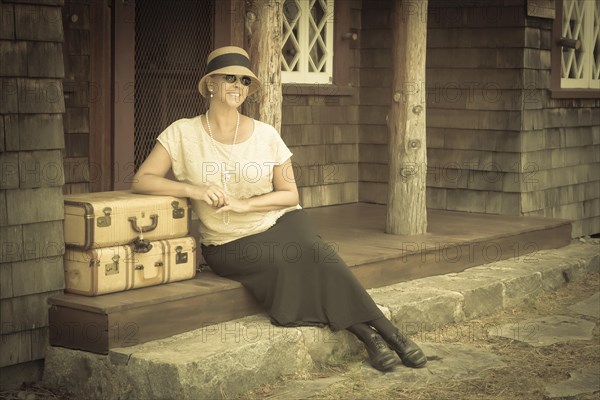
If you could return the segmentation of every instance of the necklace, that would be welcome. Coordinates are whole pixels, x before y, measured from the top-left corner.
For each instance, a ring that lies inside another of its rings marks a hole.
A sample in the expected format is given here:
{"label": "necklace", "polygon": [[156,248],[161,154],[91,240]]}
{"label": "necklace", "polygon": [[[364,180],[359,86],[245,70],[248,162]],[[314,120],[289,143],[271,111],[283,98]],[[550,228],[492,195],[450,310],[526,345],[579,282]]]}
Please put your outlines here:
{"label": "necklace", "polygon": [[[231,178],[231,172],[228,168],[231,162],[234,147],[236,143],[239,128],[240,116],[239,112],[237,112],[237,119],[233,142],[230,149],[229,156],[226,162],[222,164],[221,172],[222,176],[222,185],[225,193],[229,195],[228,187],[228,183]],[[219,159],[219,155],[217,151],[215,141],[212,132],[209,120],[209,114],[207,109],[205,117],[207,123],[208,131],[211,143],[212,148],[216,158]],[[222,214],[222,220],[225,225],[229,225],[230,219],[229,211]]]}

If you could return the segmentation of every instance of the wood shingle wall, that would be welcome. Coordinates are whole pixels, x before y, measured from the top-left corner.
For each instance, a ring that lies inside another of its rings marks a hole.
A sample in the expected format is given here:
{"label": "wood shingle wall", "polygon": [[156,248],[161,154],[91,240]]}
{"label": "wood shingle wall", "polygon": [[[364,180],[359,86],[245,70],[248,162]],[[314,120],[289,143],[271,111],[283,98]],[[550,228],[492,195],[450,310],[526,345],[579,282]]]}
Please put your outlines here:
{"label": "wood shingle wall", "polygon": [[284,96],[282,137],[294,155],[292,159],[295,177],[298,185],[301,205],[306,208],[336,204],[350,203],[358,201],[358,107],[354,96],[337,96],[303,95],[298,97]]}
{"label": "wood shingle wall", "polygon": [[519,193],[522,180],[520,162],[520,138],[522,107],[526,93],[522,80],[524,58],[523,49],[526,36],[524,1],[500,1],[476,2],[476,7],[464,7],[466,1],[433,1],[430,6],[429,15],[427,75],[428,109],[428,152],[430,159],[428,181],[428,203],[430,207],[450,210],[520,215]]}
{"label": "wood shingle wall", "polygon": [[392,79],[391,27],[390,22],[393,5],[391,1],[380,1],[363,1],[360,38],[360,54],[361,66],[359,75],[360,79],[359,141],[359,201],[385,204],[387,200],[388,166],[387,162],[388,154],[387,148],[388,134],[386,119],[392,97],[391,83]]}
{"label": "wood shingle wall", "polygon": [[15,1],[1,0],[0,5],[0,76],[1,90],[0,115],[0,384],[3,388],[15,383],[13,376],[29,376],[33,381],[40,378],[42,361],[49,336],[46,298],[62,292],[64,284],[62,255],[64,251],[63,232],[63,153],[64,144],[63,121],[64,105],[62,79],[64,74],[62,52],[63,33],[61,11],[62,0]]}
{"label": "wood shingle wall", "polygon": [[[540,215],[573,220],[573,236],[598,233],[600,229],[599,161],[600,119],[598,100],[554,100],[549,97],[550,73],[551,20],[526,17],[526,0],[496,0],[481,2],[462,0],[431,0],[428,11],[427,86],[427,206],[436,209],[515,215]],[[391,48],[389,18],[393,5],[391,0],[363,2],[361,40],[359,158],[359,201],[386,203],[388,174],[386,117],[391,99]],[[413,7],[405,10],[412,13],[426,11]],[[404,90],[414,90],[409,81]]]}
{"label": "wood shingle wall", "polygon": [[[356,41],[345,40],[336,45],[334,56],[334,86],[322,84],[316,85],[283,84],[282,137],[293,153],[292,161],[296,180],[299,188],[300,204],[306,208],[358,202],[358,174],[359,118],[358,91],[359,51]],[[357,31],[360,27],[361,2],[356,0],[345,0],[336,4],[334,24],[338,24],[336,36],[340,36],[347,30],[338,28],[343,25],[349,31]],[[338,83],[340,74],[344,74],[346,82]],[[342,51],[345,55],[339,56]]]}
{"label": "wood shingle wall", "polygon": [[552,19],[528,17],[526,23],[526,40],[524,54],[523,80],[527,90],[523,110],[521,138],[521,164],[524,171],[521,188],[522,192],[520,203],[522,214],[568,219],[573,221],[572,236],[577,237],[596,233],[600,233],[600,99],[560,99],[552,98],[549,91],[551,74],[560,73],[551,69],[550,56],[553,44],[550,39],[552,35]]}
{"label": "wood shingle wall", "polygon": [[[427,203],[430,208],[465,211],[512,214],[519,214],[519,138],[522,95],[521,74],[524,15],[519,1],[492,1],[488,2],[442,1],[432,0],[428,10],[408,8],[404,12],[418,12],[428,19],[426,89],[421,91],[427,97],[427,130],[428,166],[416,166],[427,169]],[[385,120],[391,98],[391,75],[390,64],[389,17],[392,7],[392,1],[368,2],[363,13],[363,40],[361,80],[361,103],[366,106],[361,116],[361,144],[360,151],[361,173],[360,200],[385,204],[387,196],[387,131]],[[411,94],[415,89],[408,81],[404,90]]]}

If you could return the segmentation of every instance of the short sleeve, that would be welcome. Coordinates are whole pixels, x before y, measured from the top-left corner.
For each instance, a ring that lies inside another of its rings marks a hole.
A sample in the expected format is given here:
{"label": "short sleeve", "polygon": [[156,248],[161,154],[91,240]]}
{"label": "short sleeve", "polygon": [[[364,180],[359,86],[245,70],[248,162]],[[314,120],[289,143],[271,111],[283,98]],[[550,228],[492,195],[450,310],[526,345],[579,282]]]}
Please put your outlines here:
{"label": "short sleeve", "polygon": [[273,142],[275,157],[275,161],[277,165],[281,165],[293,155],[293,154],[287,146],[277,131],[273,127]]}
{"label": "short sleeve", "polygon": [[168,127],[157,137],[157,141],[164,147],[169,154],[171,159],[173,172],[177,178],[179,177],[183,168],[182,161],[182,143],[181,132],[176,123],[173,123]]}

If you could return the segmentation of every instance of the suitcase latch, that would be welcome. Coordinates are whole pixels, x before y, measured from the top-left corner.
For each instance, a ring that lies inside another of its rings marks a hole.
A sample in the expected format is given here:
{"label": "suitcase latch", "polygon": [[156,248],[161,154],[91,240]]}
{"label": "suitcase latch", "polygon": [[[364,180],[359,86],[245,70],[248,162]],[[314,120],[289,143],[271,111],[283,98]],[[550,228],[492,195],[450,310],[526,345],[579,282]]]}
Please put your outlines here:
{"label": "suitcase latch", "polygon": [[188,252],[183,252],[183,248],[182,246],[178,246],[175,248],[176,254],[176,264],[188,263]]}
{"label": "suitcase latch", "polygon": [[119,273],[119,262],[120,256],[116,255],[112,257],[112,259],[113,263],[105,264],[105,276],[114,275]]}
{"label": "suitcase latch", "polygon": [[150,241],[142,238],[138,237],[132,241],[133,248],[133,252],[136,253],[146,253],[150,251],[153,247],[153,246]]}
{"label": "suitcase latch", "polygon": [[163,261],[156,261],[154,265],[158,268],[159,267],[163,267],[164,265]]}
{"label": "suitcase latch", "polygon": [[185,215],[185,210],[184,208],[179,206],[179,201],[173,201],[171,204],[173,208],[173,210],[172,215],[173,219],[180,219],[184,217]]}
{"label": "suitcase latch", "polygon": [[104,216],[97,217],[97,225],[99,228],[111,226],[111,218],[110,213],[111,215],[112,210],[110,207],[106,207],[102,210],[104,214]]}

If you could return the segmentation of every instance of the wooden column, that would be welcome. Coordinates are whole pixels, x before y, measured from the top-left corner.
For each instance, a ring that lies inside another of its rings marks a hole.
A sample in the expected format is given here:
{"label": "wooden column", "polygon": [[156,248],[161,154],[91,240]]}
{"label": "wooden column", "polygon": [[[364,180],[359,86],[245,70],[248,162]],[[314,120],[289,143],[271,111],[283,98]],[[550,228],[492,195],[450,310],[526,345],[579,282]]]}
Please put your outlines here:
{"label": "wooden column", "polygon": [[[230,38],[231,36],[230,44],[240,47],[244,47],[244,34],[245,12],[245,4],[244,0],[231,0],[231,15]],[[219,0],[215,3],[219,3]]]}
{"label": "wooden column", "polygon": [[111,91],[111,11],[107,0],[94,2],[89,11],[93,12],[94,18],[90,19],[90,73],[91,81],[89,85],[89,116],[90,120],[89,129],[89,152],[90,188],[92,192],[112,190],[112,145],[111,108],[112,104]]}
{"label": "wooden column", "polygon": [[426,174],[427,166],[426,153],[425,70],[427,19],[427,0],[414,1],[396,0],[392,17],[393,35],[392,53],[393,63],[393,96],[391,108],[388,117],[389,139],[389,178],[386,233],[406,235],[424,234],[427,229],[426,192]]}
{"label": "wooden column", "polygon": [[214,35],[213,40],[215,49],[220,47],[232,45],[244,48],[245,0],[215,0],[214,4],[215,8],[214,13]]}
{"label": "wooden column", "polygon": [[127,2],[117,1],[113,3],[114,11],[114,55],[112,60],[113,64],[113,144],[113,190],[120,190],[129,189],[131,185],[131,179],[135,171],[135,161],[134,157],[135,147],[135,42],[135,0],[128,0]]}
{"label": "wooden column", "polygon": [[282,20],[283,16],[282,11],[283,0],[247,0],[245,19],[247,32],[248,50],[252,64],[252,69],[263,84],[262,90],[249,97],[245,103],[245,112],[250,116],[274,126],[280,133],[281,125],[282,91],[281,82],[281,40]]}

